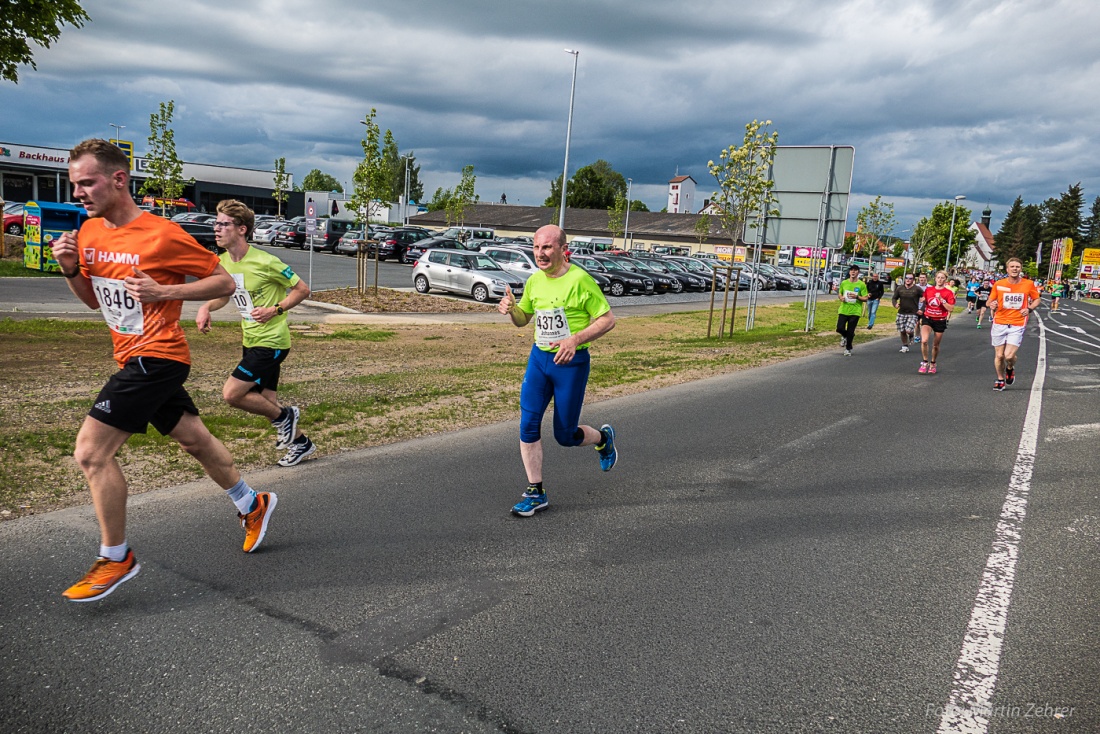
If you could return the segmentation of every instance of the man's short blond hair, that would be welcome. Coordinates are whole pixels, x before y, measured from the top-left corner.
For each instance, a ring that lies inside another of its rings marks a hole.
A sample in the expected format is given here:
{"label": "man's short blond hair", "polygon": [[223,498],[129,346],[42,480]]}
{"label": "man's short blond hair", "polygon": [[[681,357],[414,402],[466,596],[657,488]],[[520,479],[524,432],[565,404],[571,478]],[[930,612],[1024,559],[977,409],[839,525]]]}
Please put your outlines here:
{"label": "man's short blond hair", "polygon": [[216,212],[232,217],[237,225],[246,227],[246,239],[250,238],[254,228],[255,222],[255,214],[251,209],[238,200],[222,200],[217,205]]}
{"label": "man's short blond hair", "polygon": [[130,160],[118,146],[104,139],[87,139],[72,148],[69,155],[71,161],[87,156],[94,157],[103,172],[109,175],[117,171],[123,171],[129,180],[130,170]]}

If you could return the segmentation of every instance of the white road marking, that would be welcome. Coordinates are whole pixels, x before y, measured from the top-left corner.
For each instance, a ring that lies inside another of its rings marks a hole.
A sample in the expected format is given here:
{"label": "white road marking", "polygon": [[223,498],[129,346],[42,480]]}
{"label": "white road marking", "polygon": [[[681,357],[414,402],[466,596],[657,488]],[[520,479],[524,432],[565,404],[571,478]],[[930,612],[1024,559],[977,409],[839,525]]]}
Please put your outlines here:
{"label": "white road marking", "polygon": [[1092,423],[1088,424],[1081,424],[1053,427],[1048,430],[1045,440],[1049,442],[1064,439],[1079,439],[1092,438],[1097,435],[1100,435],[1100,423]]}
{"label": "white road marking", "polygon": [[747,462],[739,462],[739,468],[746,470],[753,470],[761,468],[773,461],[786,459],[801,450],[811,447],[832,433],[865,422],[864,417],[857,415],[851,415],[831,424],[793,440],[781,446],[771,448],[768,453]]}
{"label": "white road marking", "polygon": [[992,551],[988,558],[953,678],[952,689],[942,715],[937,734],[984,734],[988,730],[1005,631],[1008,610],[1013,588],[1021,535],[1035,459],[1046,368],[1046,327],[1039,317],[1040,334],[1038,359],[1016,460],[1010,480],[1008,493],[996,528]]}
{"label": "white road marking", "polygon": [[1073,330],[1081,334],[1086,334],[1088,333],[1079,327],[1070,325],[1062,324],[1060,328]]}

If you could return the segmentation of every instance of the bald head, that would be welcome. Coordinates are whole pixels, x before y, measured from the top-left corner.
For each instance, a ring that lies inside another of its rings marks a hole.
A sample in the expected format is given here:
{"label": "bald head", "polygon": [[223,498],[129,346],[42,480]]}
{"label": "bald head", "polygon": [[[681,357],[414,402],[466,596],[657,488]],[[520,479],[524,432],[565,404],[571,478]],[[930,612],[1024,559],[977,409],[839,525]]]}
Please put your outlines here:
{"label": "bald head", "polygon": [[537,230],[534,236],[533,252],[537,266],[550,277],[558,277],[568,270],[568,264],[565,259],[566,235],[560,227],[553,225],[546,225]]}
{"label": "bald head", "polygon": [[534,236],[534,240],[537,245],[540,239],[550,244],[555,244],[560,247],[564,247],[566,243],[566,234],[559,226],[550,224],[542,227],[537,230]]}

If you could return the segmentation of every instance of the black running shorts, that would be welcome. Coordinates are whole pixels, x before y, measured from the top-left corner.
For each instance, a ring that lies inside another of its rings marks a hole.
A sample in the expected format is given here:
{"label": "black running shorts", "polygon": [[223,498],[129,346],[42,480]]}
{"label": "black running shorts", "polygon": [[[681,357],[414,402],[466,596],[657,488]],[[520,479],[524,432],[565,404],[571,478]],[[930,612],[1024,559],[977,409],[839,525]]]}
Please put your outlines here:
{"label": "black running shorts", "polygon": [[921,325],[924,326],[926,325],[930,327],[934,333],[942,333],[946,330],[948,322],[946,319],[930,319],[922,315],[921,320]]}
{"label": "black running shorts", "polygon": [[264,347],[243,347],[242,352],[242,360],[232,373],[232,377],[242,381],[254,383],[253,391],[269,390],[276,391],[278,386],[282,363],[289,353],[290,349],[276,349]]}
{"label": "black running shorts", "polygon": [[173,360],[150,357],[134,357],[129,360],[122,369],[114,374],[100,392],[88,415],[105,424],[129,433],[145,433],[150,422],[162,435],[167,435],[174,429],[185,412],[198,415],[199,411],[183,386],[189,374],[190,365]]}

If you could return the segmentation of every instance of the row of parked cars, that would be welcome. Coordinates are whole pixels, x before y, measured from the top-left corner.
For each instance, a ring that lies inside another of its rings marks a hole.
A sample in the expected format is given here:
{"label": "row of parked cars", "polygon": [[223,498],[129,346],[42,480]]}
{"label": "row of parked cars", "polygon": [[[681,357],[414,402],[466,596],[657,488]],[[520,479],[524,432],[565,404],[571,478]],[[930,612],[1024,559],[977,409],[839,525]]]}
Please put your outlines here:
{"label": "row of parked cars", "polygon": [[[507,286],[518,297],[522,295],[527,278],[538,270],[531,247],[522,243],[466,242],[444,237],[424,239],[409,251],[409,256],[419,254],[413,264],[412,282],[416,292],[427,293],[434,289],[472,296],[477,302],[502,298]],[[619,254],[578,254],[570,252],[570,262],[584,269],[599,285],[603,292],[613,296],[666,294],[689,291],[704,292],[716,286],[720,290],[726,289],[726,277],[706,260],[696,257],[638,252]],[[742,272],[737,289],[750,288],[749,275]]]}

